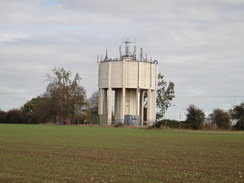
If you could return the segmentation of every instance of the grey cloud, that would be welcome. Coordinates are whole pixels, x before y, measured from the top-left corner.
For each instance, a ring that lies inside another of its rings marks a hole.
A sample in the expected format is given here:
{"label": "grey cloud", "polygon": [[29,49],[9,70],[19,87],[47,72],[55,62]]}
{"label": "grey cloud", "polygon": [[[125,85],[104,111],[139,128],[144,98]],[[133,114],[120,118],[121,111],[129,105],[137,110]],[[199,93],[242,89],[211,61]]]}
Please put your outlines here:
{"label": "grey cloud", "polygon": [[[226,108],[234,102],[240,102],[244,99],[235,96],[241,96],[244,89],[241,84],[244,77],[242,70],[243,64],[244,35],[242,31],[244,27],[244,5],[243,1],[235,0],[197,1],[189,0],[185,1],[173,0],[162,1],[158,0],[148,1],[144,0],[138,1],[108,1],[87,0],[33,1],[29,0],[21,1],[0,1],[0,67],[0,92],[15,91],[21,95],[0,95],[0,101],[9,100],[9,102],[0,102],[0,108],[6,110],[16,107],[14,101],[18,101],[18,105],[25,102],[27,98],[31,99],[32,95],[23,95],[24,93],[40,95],[45,89],[46,83],[41,82],[45,79],[45,74],[49,72],[54,66],[63,67],[80,73],[82,77],[82,83],[87,90],[88,96],[97,89],[97,54],[104,56],[106,47],[109,49],[109,55],[114,57],[119,56],[118,47],[121,43],[121,37],[125,35],[135,35],[137,39],[137,48],[143,47],[148,56],[159,61],[159,71],[165,75],[166,80],[176,82],[176,94],[179,98],[174,101],[175,106],[167,112],[170,118],[177,118],[191,102],[207,110],[217,107]],[[221,96],[233,96],[229,98],[203,98],[216,95]],[[193,96],[197,98],[184,98],[184,96]]]}

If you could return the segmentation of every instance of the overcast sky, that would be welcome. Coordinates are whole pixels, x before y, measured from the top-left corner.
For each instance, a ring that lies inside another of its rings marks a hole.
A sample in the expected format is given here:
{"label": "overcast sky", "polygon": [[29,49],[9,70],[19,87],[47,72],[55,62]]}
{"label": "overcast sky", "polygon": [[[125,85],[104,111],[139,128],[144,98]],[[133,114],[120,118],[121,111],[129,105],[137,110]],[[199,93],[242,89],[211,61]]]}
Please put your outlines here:
{"label": "overcast sky", "polygon": [[238,0],[126,0],[122,1],[100,0],[0,0],[0,109],[5,111],[19,107],[28,101],[44,92],[47,85],[44,78],[55,66],[64,68],[80,74],[82,78],[81,84],[86,88],[88,97],[98,89],[97,82],[98,72],[97,55],[105,56],[105,50],[108,49],[109,57],[119,57],[119,45],[122,45],[122,37],[127,35],[136,36],[137,51],[141,47],[148,56],[159,61],[159,71],[165,76],[165,80],[174,82],[176,97],[173,102],[174,106],[166,112],[166,118],[177,119],[184,119],[187,107],[192,104],[203,109],[208,115],[214,108],[228,109],[233,105],[244,102],[244,0]]}

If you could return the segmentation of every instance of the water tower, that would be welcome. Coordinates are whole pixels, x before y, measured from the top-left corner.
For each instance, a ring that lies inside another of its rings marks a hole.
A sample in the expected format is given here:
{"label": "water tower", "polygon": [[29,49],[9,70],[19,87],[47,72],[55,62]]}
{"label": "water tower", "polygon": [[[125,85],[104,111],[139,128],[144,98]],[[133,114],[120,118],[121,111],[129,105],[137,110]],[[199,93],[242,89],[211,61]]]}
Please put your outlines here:
{"label": "water tower", "polygon": [[[125,44],[125,49],[123,54],[122,52],[121,45],[119,49],[120,57],[118,58],[110,58],[109,59],[107,49],[105,58],[99,61],[99,73],[98,77],[99,95],[99,101],[98,114],[101,116],[105,116],[106,124],[111,125],[112,121],[116,124],[121,123],[127,125],[142,126],[145,121],[148,125],[152,125],[156,120],[156,100],[157,78],[158,72],[157,66],[158,62],[156,60],[148,59],[146,55],[144,58],[142,47],[140,50],[140,56],[138,60],[136,57],[136,47],[134,46],[133,52],[130,52],[130,44],[135,43],[130,41],[130,39],[126,39],[123,43]],[[147,104],[146,117],[146,122],[144,116],[144,107],[145,101],[146,100]],[[114,119],[112,120],[112,112],[114,115]],[[147,98],[145,99],[145,91]]]}

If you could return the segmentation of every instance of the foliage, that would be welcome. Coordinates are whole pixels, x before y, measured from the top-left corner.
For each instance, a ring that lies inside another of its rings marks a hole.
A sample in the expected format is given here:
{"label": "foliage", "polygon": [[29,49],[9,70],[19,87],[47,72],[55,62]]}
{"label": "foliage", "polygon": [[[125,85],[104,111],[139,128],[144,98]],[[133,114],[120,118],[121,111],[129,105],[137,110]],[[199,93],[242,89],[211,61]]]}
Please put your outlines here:
{"label": "foliage", "polygon": [[44,112],[47,111],[47,108],[45,108],[45,111],[43,111],[42,112],[41,107],[44,108],[42,105],[44,98],[39,96],[35,98],[33,98],[29,101],[26,102],[21,108],[22,112],[25,114],[27,123],[35,124],[37,123],[41,123],[47,121],[47,114]]}
{"label": "foliage", "polygon": [[180,121],[179,124],[179,129],[190,129],[191,128],[190,124],[185,121]]}
{"label": "foliage", "polygon": [[5,123],[6,116],[6,112],[5,112],[0,109],[0,123]]}
{"label": "foliage", "polygon": [[186,115],[187,119],[186,117],[186,123],[190,125],[188,126],[192,129],[197,130],[195,129],[200,129],[201,126],[204,120],[205,116],[205,115],[202,109],[200,109],[193,105],[189,105],[187,109],[186,109],[188,113]]}
{"label": "foliage", "polygon": [[42,95],[32,99],[22,106],[21,109],[26,118],[26,123],[38,123],[53,122],[57,122],[66,123],[64,122],[78,123],[81,121],[88,120],[89,116],[90,115],[86,98],[86,92],[84,88],[79,84],[81,79],[78,73],[72,78],[72,72],[66,70],[62,68],[55,68],[51,71],[53,75],[47,74],[46,79],[49,82],[45,92]]}
{"label": "foliage", "polygon": [[29,113],[33,113],[36,109],[38,106],[40,102],[41,98],[39,95],[38,97],[34,98],[33,98],[29,101],[26,102],[21,108],[22,111],[29,114]]}
{"label": "foliage", "polygon": [[160,128],[164,127],[162,128],[167,128],[178,129],[180,127],[180,123],[178,121],[174,120],[167,119],[163,119],[163,120],[157,122],[155,125],[156,128]]}
{"label": "foliage", "polygon": [[27,123],[26,118],[26,117],[22,111],[18,109],[11,109],[13,110],[9,110],[6,114],[5,119],[5,123],[13,123],[22,124]]}
{"label": "foliage", "polygon": [[235,126],[236,129],[239,130],[244,130],[244,103],[242,103],[238,105],[235,105],[233,109],[231,111],[232,118],[237,120],[237,122]]}
{"label": "foliage", "polygon": [[42,101],[44,102],[43,106],[47,109],[45,113],[49,113],[50,118],[52,116],[55,122],[58,120],[64,121],[69,120],[73,121],[85,118],[87,110],[87,106],[86,93],[85,89],[80,85],[81,78],[77,72],[72,79],[72,72],[66,70],[62,68],[55,68],[51,71],[53,71],[53,75],[47,74],[47,80],[49,83],[47,87],[46,91],[43,95],[44,100]]}
{"label": "foliage", "polygon": [[98,109],[99,95],[99,91],[95,91],[89,99],[88,99],[90,107],[91,113],[92,114],[98,114]]}
{"label": "foliage", "polygon": [[156,101],[157,109],[158,107],[160,111],[158,112],[156,117],[157,119],[161,119],[164,115],[167,110],[171,105],[172,101],[175,96],[174,93],[175,93],[174,88],[174,83],[170,81],[167,85],[167,83],[168,82],[164,81],[164,77],[160,72],[158,75],[157,98],[156,99]]}
{"label": "foliage", "polygon": [[214,109],[212,113],[209,116],[213,124],[216,124],[218,128],[225,129],[229,129],[230,127],[230,117],[229,113],[224,111],[225,110],[219,109]]}

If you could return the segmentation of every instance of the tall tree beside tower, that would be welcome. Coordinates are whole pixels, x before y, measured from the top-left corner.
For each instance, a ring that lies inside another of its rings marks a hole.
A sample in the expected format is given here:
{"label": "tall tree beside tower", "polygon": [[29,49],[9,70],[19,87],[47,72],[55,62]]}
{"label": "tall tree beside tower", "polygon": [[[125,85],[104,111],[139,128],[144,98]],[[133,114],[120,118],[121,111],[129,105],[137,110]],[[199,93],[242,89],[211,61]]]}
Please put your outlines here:
{"label": "tall tree beside tower", "polygon": [[157,112],[156,117],[157,119],[161,119],[164,115],[167,110],[172,104],[173,99],[175,98],[175,94],[174,87],[175,87],[174,83],[170,81],[168,84],[164,79],[164,77],[160,72],[158,75],[158,83],[157,94],[156,103],[157,107],[159,110],[159,112]]}

